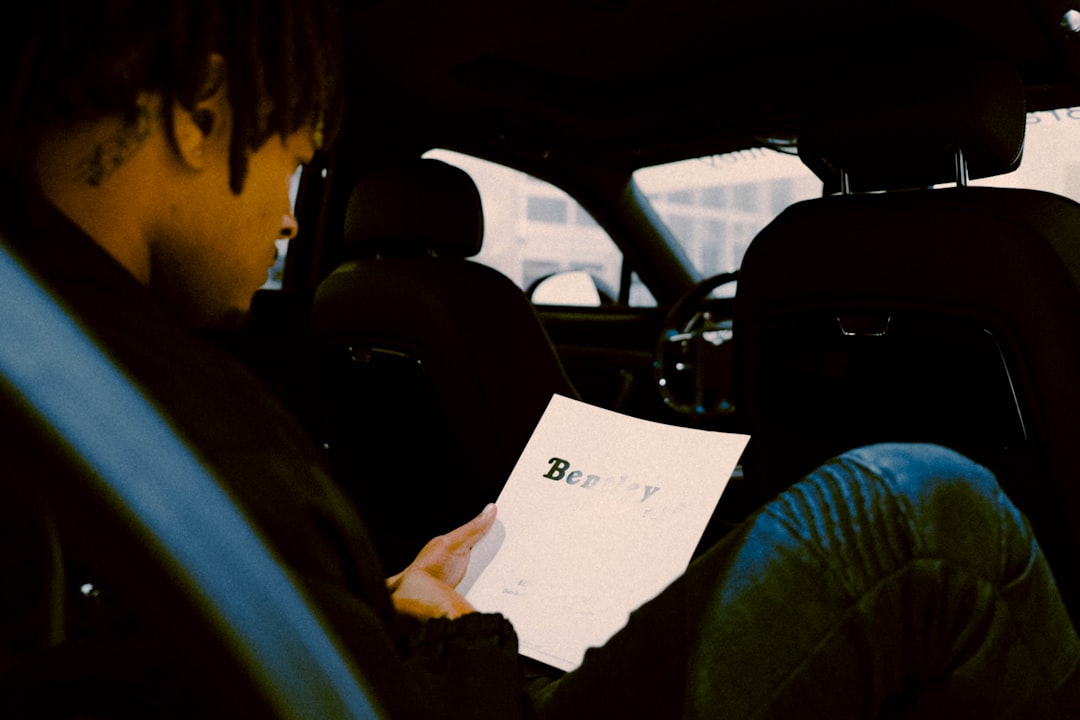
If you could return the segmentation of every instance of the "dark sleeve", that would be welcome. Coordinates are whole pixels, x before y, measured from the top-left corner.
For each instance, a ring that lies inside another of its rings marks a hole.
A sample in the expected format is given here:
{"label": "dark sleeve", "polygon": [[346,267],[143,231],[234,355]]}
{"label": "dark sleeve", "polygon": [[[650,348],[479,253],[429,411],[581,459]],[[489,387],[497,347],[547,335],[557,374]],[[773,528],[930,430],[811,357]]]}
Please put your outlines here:
{"label": "dark sleeve", "polygon": [[59,540],[51,517],[36,511],[37,506],[29,506],[22,496],[11,494],[7,487],[0,487],[0,575],[3,579],[3,591],[0,595],[0,673],[17,664],[26,656],[56,643],[63,635],[62,619],[59,612],[64,602],[63,574],[57,551]]}
{"label": "dark sleeve", "polygon": [[292,496],[290,505],[271,495],[271,488],[264,485],[260,515],[273,529],[285,561],[355,663],[376,702],[381,705],[387,718],[446,718],[512,720],[528,716],[515,630],[503,616],[474,613],[455,620],[414,621],[394,614],[380,563],[371,551],[361,522],[345,511],[333,487],[322,486],[319,473],[307,473],[309,483]]}
{"label": "dark sleeve", "polygon": [[428,706],[437,709],[440,717],[468,720],[508,720],[532,717],[528,700],[523,688],[516,633],[508,620],[501,615],[473,613],[454,620],[436,619],[418,624],[412,632],[405,650],[405,668],[415,687],[426,696]]}
{"label": "dark sleeve", "polygon": [[412,629],[404,640],[394,632],[406,626],[387,627],[373,608],[336,584],[322,583],[312,585],[309,580],[307,587],[322,612],[331,615],[336,634],[356,664],[372,700],[386,719],[509,720],[531,717],[519,661],[517,637],[510,623],[500,615],[471,614],[452,621],[443,619],[408,623]]}

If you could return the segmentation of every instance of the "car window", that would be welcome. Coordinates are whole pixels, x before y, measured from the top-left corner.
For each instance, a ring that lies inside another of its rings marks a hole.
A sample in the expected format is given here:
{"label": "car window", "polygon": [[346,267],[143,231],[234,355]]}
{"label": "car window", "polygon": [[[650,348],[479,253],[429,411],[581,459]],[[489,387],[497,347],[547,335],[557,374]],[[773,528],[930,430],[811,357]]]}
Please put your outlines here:
{"label": "car window", "polygon": [[[638,170],[633,178],[702,277],[737,270],[752,238],[789,204],[821,195],[822,184],[795,154],[760,148],[719,156],[692,159]],[[1009,174],[971,181],[971,185],[980,185],[1035,189],[1059,194],[1080,202],[1080,108],[1028,113],[1024,155],[1020,168]],[[733,284],[720,289],[728,293],[734,292]]]}
{"label": "car window", "polygon": [[[684,251],[701,278],[738,270],[749,243],[760,230],[790,204],[821,195],[822,183],[795,155],[761,148],[723,155],[699,158],[639,169],[634,175],[634,180]],[[733,293],[733,285],[721,289]]]}
{"label": "car window", "polygon": [[[440,149],[425,154],[454,165],[468,172],[480,190],[485,218],[485,233],[482,252],[473,259],[502,272],[524,290],[529,290],[544,279],[557,273],[573,273],[570,277],[578,279],[587,274],[596,288],[591,292],[559,292],[560,287],[571,287],[571,282],[562,283],[540,294],[545,303],[568,305],[591,305],[614,302],[619,296],[623,255],[610,237],[585,209],[561,189],[514,169],[467,155]],[[656,306],[655,301],[645,285],[632,275],[629,297],[630,306]]]}
{"label": "car window", "polygon": [[980,185],[1034,189],[1058,194],[1080,202],[1080,107],[1028,113],[1023,154],[1020,167],[1013,172],[1000,176],[972,181],[971,185]]}

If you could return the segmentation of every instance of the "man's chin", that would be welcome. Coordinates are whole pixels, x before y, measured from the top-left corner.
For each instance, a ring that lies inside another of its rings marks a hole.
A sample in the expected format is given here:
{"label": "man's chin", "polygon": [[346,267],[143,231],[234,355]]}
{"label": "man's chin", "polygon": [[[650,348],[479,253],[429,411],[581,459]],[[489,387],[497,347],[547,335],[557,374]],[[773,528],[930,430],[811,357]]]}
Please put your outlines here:
{"label": "man's chin", "polygon": [[244,329],[249,324],[251,316],[250,306],[242,309],[236,308],[225,311],[218,319],[215,327],[209,329],[225,331],[232,331]]}
{"label": "man's chin", "polygon": [[250,324],[251,306],[249,302],[246,306],[211,306],[202,305],[195,307],[189,307],[187,312],[183,314],[182,321],[194,330],[207,333],[230,332],[244,329]]}
{"label": "man's chin", "polygon": [[258,289],[249,283],[242,286],[236,281],[213,276],[201,283],[186,283],[180,281],[181,273],[160,271],[154,276],[150,289],[164,308],[177,320],[191,330],[208,332],[234,330],[246,327]]}

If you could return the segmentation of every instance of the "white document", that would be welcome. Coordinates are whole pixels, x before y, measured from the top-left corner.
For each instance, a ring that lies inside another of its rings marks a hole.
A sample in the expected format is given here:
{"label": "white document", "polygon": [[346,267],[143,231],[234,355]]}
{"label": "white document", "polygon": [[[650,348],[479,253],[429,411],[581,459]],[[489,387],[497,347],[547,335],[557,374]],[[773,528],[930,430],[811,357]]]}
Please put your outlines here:
{"label": "white document", "polygon": [[578,667],[588,647],[601,645],[626,624],[631,611],[658,594],[684,572],[746,444],[749,436],[674,427],[630,417],[555,395],[526,446],[497,501],[498,513],[495,526],[473,550],[470,565],[459,589],[478,610],[502,613],[515,625],[522,654],[566,671]]}

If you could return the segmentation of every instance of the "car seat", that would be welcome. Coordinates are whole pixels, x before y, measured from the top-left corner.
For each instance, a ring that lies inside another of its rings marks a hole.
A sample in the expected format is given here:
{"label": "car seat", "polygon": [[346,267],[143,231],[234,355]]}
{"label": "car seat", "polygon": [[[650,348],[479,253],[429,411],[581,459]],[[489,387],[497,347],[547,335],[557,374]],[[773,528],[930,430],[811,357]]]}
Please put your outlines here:
{"label": "car seat", "polygon": [[338,468],[341,480],[367,521],[381,555],[393,571],[409,561],[425,541],[460,524],[495,499],[552,395],[577,396],[536,313],[521,289],[498,271],[468,259],[480,251],[485,226],[479,192],[468,173],[439,160],[418,158],[379,168],[362,177],[353,190],[346,215],[344,243],[349,257],[320,284],[314,297],[310,327],[315,382],[313,424]]}
{"label": "car seat", "polygon": [[830,456],[854,446],[880,441],[929,441],[949,446],[988,466],[1032,522],[1075,620],[1080,606],[1080,494],[1075,455],[1080,439],[1080,205],[1064,197],[1032,190],[966,186],[969,179],[1007,173],[1020,163],[1026,119],[1024,87],[1017,70],[991,56],[951,54],[945,62],[929,51],[924,57],[891,66],[879,64],[819,94],[820,106],[807,115],[798,145],[800,157],[835,194],[797,204],[782,213],[752,241],[741,268],[733,319],[741,405],[753,440],[745,458],[747,475],[771,495]]}

